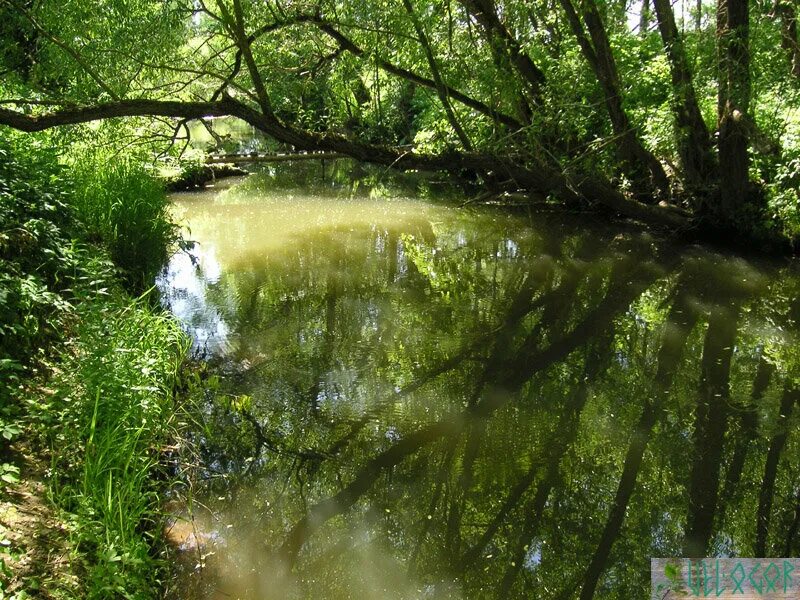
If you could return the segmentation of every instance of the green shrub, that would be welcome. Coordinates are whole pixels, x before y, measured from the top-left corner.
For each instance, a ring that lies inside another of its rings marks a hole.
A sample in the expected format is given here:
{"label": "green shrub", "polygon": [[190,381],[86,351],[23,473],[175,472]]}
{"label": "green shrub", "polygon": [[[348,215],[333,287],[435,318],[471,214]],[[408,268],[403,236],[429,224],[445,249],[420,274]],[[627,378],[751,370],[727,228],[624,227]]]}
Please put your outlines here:
{"label": "green shrub", "polygon": [[71,306],[59,292],[68,286],[71,278],[80,268],[70,234],[73,227],[72,214],[68,204],[68,187],[54,154],[18,143],[11,139],[2,139],[0,143],[0,360],[7,369],[23,361],[58,328],[61,314]]}

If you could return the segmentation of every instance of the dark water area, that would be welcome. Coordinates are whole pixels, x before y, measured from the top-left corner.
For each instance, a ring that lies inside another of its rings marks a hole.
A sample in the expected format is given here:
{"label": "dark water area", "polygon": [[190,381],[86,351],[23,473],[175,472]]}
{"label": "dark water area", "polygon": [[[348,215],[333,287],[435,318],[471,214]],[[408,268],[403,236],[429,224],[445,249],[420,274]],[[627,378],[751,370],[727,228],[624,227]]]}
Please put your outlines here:
{"label": "dark water area", "polygon": [[292,177],[268,172],[202,192],[175,195],[175,214],[198,243],[192,253],[175,255],[159,283],[166,303],[193,336],[196,352],[215,374],[193,435],[202,476],[174,529],[185,558],[179,598],[649,598],[650,556],[797,556],[800,549],[798,329],[800,274],[790,263],[756,262],[698,247],[676,247],[633,228],[623,229],[586,217],[542,213],[516,214],[495,207],[457,207],[454,192],[440,194],[423,180],[399,183],[384,175],[323,180],[310,167]]}

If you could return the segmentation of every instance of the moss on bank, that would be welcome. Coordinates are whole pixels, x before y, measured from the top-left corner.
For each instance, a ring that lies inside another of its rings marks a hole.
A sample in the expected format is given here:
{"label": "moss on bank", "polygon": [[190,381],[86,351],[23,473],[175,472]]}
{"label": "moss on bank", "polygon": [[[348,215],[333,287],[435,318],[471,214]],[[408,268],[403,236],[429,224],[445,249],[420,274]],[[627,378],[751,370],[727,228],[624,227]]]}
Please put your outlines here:
{"label": "moss on bank", "polygon": [[[0,420],[2,480],[0,487],[0,598],[146,598],[156,596],[163,570],[157,551],[159,493],[169,481],[158,477],[162,449],[170,435],[174,412],[174,388],[188,344],[176,323],[161,313],[147,297],[135,299],[127,292],[141,284],[150,265],[140,265],[146,252],[163,255],[173,230],[165,214],[166,197],[143,170],[99,164],[76,175],[58,164],[54,154],[29,142],[10,138],[0,141],[0,332]],[[150,203],[152,210],[137,207],[138,217],[125,208],[130,187],[115,189],[101,183],[114,180],[149,194],[136,200]],[[152,231],[160,231],[161,248],[153,247]],[[90,222],[89,215],[102,215],[103,221]],[[137,238],[150,245],[150,249],[137,247]]]}

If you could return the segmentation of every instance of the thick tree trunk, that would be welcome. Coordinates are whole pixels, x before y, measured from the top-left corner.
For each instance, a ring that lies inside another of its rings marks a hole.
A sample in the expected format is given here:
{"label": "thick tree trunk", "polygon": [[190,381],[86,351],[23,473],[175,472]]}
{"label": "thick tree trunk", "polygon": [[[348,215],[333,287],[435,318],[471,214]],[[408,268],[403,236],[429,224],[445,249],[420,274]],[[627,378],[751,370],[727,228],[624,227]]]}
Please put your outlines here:
{"label": "thick tree trunk", "polygon": [[720,204],[713,209],[714,216],[721,224],[734,225],[743,219],[748,220],[747,212],[749,200],[749,169],[750,161],[748,149],[749,141],[747,122],[751,93],[749,41],[749,0],[717,0],[718,93],[719,145],[719,158],[720,172],[726,175],[720,179]]}

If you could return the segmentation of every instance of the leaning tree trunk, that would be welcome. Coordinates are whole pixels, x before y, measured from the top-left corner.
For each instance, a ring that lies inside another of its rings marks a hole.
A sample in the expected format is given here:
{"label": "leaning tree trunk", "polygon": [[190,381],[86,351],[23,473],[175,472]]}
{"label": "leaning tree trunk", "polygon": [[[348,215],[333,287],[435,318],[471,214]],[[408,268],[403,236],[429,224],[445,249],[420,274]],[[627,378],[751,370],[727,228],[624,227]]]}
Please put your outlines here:
{"label": "leaning tree trunk", "polygon": [[477,19],[483,28],[488,41],[494,48],[494,52],[502,52],[506,54],[510,63],[517,72],[524,83],[532,104],[538,104],[541,98],[542,88],[546,82],[544,73],[525,51],[519,42],[500,19],[497,9],[492,0],[462,0],[462,3],[468,12]]}
{"label": "leaning tree trunk", "polygon": [[751,93],[749,38],[749,0],[717,0],[717,40],[719,84],[718,88],[719,154],[720,172],[724,174],[720,181],[720,201],[714,208],[714,217],[723,225],[746,225],[741,219],[748,220],[749,188],[749,143],[747,122]]}
{"label": "leaning tree trunk", "polygon": [[779,411],[777,422],[777,432],[771,437],[759,493],[759,502],[756,517],[756,538],[754,546],[754,557],[766,557],[768,548],[767,538],[769,533],[772,508],[778,471],[779,463],[785,447],[790,430],[790,420],[794,407],[800,400],[800,390],[790,381],[785,385]]}
{"label": "leaning tree trunk", "polygon": [[614,134],[617,148],[626,175],[630,178],[637,196],[643,199],[669,195],[669,182],[662,166],[653,154],[645,148],[623,105],[620,78],[607,33],[594,0],[583,0],[581,13],[586,26],[585,30],[572,0],[559,0],[572,30],[585,58],[594,72],[603,91],[606,105]]}
{"label": "leaning tree trunk", "polygon": [[676,139],[683,175],[689,187],[696,189],[709,183],[710,179],[714,178],[716,169],[709,132],[701,114],[692,80],[692,75],[682,38],[677,28],[670,0],[653,0],[659,29],[666,54],[669,59],[673,92],[673,110],[676,132]]}

